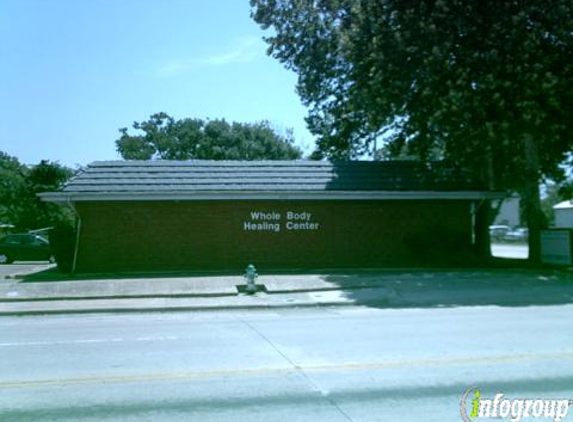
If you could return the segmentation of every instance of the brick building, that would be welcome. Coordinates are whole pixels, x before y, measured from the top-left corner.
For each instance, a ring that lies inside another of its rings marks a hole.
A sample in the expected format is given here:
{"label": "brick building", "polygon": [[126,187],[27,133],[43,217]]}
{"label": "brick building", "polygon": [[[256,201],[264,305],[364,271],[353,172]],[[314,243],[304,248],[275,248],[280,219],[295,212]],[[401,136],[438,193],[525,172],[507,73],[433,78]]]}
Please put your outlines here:
{"label": "brick building", "polygon": [[479,186],[436,165],[429,167],[410,162],[349,162],[339,163],[304,161],[120,161],[93,163],[58,192],[40,194],[43,200],[63,203],[74,207],[78,214],[79,228],[75,268],[78,272],[191,270],[198,269],[243,269],[249,262],[262,269],[298,268],[375,267],[405,265],[426,265],[430,260],[468,256],[472,247],[472,212],[485,198],[499,198],[501,194],[482,190]]}

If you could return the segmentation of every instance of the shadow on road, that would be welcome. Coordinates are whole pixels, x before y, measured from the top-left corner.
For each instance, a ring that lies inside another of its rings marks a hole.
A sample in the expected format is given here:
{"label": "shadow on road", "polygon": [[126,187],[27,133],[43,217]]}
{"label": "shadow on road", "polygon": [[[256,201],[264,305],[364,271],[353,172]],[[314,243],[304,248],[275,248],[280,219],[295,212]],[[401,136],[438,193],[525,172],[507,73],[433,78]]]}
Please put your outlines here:
{"label": "shadow on road", "polygon": [[566,304],[573,303],[573,273],[554,270],[496,270],[421,271],[417,272],[371,273],[358,272],[354,273],[324,275],[324,280],[338,286],[347,298],[352,300],[358,305],[383,308],[424,307],[487,306],[522,306]]}

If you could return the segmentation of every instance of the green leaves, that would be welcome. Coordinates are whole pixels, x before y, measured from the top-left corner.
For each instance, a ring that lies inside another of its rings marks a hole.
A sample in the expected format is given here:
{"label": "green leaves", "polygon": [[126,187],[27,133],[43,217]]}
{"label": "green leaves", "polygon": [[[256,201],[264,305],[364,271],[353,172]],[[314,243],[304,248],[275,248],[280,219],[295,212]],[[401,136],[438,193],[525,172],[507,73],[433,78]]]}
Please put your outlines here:
{"label": "green leaves", "polygon": [[286,1],[251,0],[253,19],[265,29],[273,29],[273,35],[267,38],[271,55],[299,74],[297,92],[310,109],[307,121],[310,130],[318,137],[317,154],[340,158],[359,157],[384,131],[397,134],[384,139],[391,143],[395,138],[407,144],[385,150],[415,152],[427,159],[429,151],[441,151],[441,157],[480,172],[485,160],[494,159],[493,185],[500,189],[519,189],[524,166],[522,138],[532,135],[539,151],[542,175],[556,178],[565,153],[573,149],[573,49],[573,3],[567,0],[553,2],[483,1],[346,0]]}
{"label": "green leaves", "polygon": [[70,169],[55,163],[44,160],[35,166],[27,167],[19,163],[17,159],[0,151],[0,223],[9,223],[15,225],[17,230],[24,230],[35,229],[52,226],[62,221],[74,221],[68,210],[65,210],[54,204],[41,202],[36,193],[56,190],[72,176],[74,172]]}
{"label": "green leaves", "polygon": [[116,142],[118,151],[124,159],[144,160],[153,159],[181,160],[194,159],[235,160],[251,160],[266,159],[270,160],[291,159],[296,159],[302,156],[301,150],[294,146],[294,139],[291,131],[287,131],[285,135],[281,135],[272,129],[268,122],[251,123],[229,123],[224,120],[213,120],[189,119],[175,120],[164,113],[158,113],[151,116],[149,120],[141,123],[135,122],[132,127],[143,132],[139,135],[129,135],[126,128],[120,129],[122,135]]}
{"label": "green leaves", "polygon": [[0,223],[7,223],[14,224],[13,219],[13,215],[18,211],[20,199],[27,195],[27,184],[26,182],[27,168],[19,163],[17,159],[0,151]]}

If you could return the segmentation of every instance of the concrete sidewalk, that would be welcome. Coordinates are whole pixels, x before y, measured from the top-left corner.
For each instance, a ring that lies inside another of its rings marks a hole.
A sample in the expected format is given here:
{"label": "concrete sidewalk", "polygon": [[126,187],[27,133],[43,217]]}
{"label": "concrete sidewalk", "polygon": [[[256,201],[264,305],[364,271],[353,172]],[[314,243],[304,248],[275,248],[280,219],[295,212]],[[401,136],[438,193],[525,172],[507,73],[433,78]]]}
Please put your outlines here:
{"label": "concrete sidewalk", "polygon": [[[354,301],[347,298],[343,292],[339,291],[317,293],[315,292],[273,295],[258,293],[252,296],[238,295],[234,297],[158,298],[132,298],[92,299],[45,301],[4,302],[0,303],[0,316],[19,315],[85,313],[155,312],[186,311],[231,310],[277,309],[284,308],[296,308],[326,306],[346,306],[355,305]],[[376,292],[379,300],[385,300],[387,291],[381,290]]]}
{"label": "concrete sidewalk", "polygon": [[573,274],[565,271],[545,270],[417,270],[359,271],[344,273],[287,275],[261,275],[256,282],[265,286],[266,291],[251,295],[239,293],[236,285],[244,285],[245,279],[239,276],[209,276],[108,279],[33,282],[16,279],[0,279],[0,315],[16,315],[57,313],[120,312],[232,309],[257,309],[322,306],[424,307],[493,305],[502,306],[544,305],[573,303]]}
{"label": "concrete sidewalk", "polygon": [[[126,279],[111,279],[46,282],[24,282],[12,279],[7,279],[0,282],[0,315],[97,312],[193,310],[280,308],[288,307],[333,306],[353,305],[354,301],[347,297],[339,284],[327,281],[327,276],[315,275],[261,276],[256,282],[265,286],[266,292],[259,292],[253,295],[239,293],[237,286],[246,284],[244,278],[236,276],[188,277]],[[379,286],[372,298],[379,301],[391,296],[390,289]],[[356,282],[354,286],[347,284],[344,289],[365,288],[365,284]]]}

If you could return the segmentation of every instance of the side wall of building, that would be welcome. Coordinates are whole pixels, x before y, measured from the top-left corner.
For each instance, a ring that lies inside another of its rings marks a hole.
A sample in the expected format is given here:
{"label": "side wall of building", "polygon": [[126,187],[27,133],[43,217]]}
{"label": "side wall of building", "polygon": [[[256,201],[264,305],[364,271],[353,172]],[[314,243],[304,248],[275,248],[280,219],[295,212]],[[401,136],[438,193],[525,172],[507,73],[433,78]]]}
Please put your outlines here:
{"label": "side wall of building", "polygon": [[77,268],[78,272],[188,270],[203,269],[230,269],[240,271],[250,262],[261,268],[378,267],[398,265],[423,265],[437,259],[447,259],[469,253],[471,246],[471,220],[469,201],[408,200],[404,201],[241,201],[183,202],[102,202],[78,203],[77,208],[82,220]]}
{"label": "side wall of building", "polygon": [[555,216],[555,228],[573,228],[573,208],[563,208],[554,210]]}

